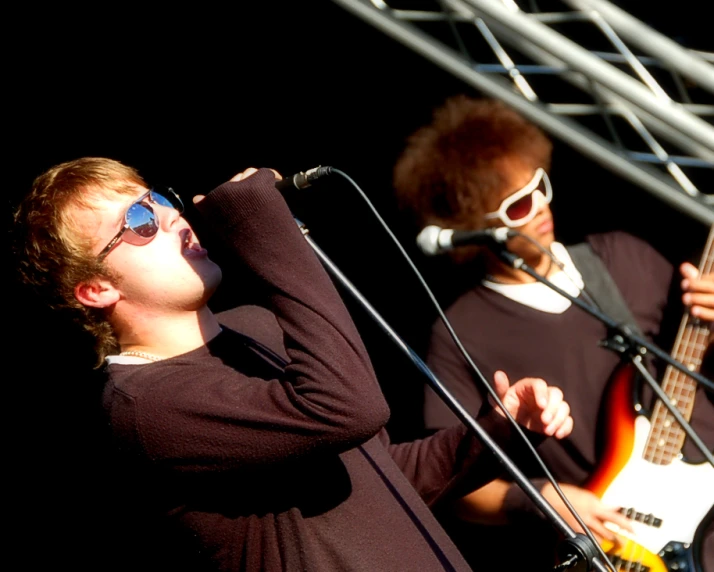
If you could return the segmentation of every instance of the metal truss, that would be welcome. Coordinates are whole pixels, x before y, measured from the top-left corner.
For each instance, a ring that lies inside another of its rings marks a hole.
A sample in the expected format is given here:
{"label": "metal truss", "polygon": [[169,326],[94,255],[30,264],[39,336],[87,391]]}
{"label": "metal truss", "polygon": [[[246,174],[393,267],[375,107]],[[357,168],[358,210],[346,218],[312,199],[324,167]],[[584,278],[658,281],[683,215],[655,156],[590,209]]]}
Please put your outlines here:
{"label": "metal truss", "polygon": [[485,94],[503,100],[550,133],[598,163],[703,223],[714,225],[714,53],[688,50],[605,0],[550,0],[545,11],[542,2],[506,0],[388,0],[334,0],[335,2]]}

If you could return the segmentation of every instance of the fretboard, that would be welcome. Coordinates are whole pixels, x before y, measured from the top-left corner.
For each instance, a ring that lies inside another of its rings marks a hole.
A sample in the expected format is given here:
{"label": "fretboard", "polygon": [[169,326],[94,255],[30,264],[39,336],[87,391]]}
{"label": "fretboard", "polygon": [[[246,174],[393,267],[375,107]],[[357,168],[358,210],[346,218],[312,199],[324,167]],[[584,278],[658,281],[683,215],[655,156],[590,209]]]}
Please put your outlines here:
{"label": "fretboard", "polygon": [[[669,464],[680,453],[686,434],[669,410],[661,401],[657,400],[651,416],[651,428],[643,456],[647,461],[663,465]],[[686,312],[680,325],[671,356],[692,371],[699,372],[708,343],[710,331],[708,323],[701,322]],[[686,421],[690,420],[694,404],[697,382],[670,364],[666,369],[661,386],[664,392],[670,397],[671,401],[679,410]],[[714,266],[714,252],[712,246],[714,235],[714,227],[711,228],[699,269],[700,274],[711,273]]]}

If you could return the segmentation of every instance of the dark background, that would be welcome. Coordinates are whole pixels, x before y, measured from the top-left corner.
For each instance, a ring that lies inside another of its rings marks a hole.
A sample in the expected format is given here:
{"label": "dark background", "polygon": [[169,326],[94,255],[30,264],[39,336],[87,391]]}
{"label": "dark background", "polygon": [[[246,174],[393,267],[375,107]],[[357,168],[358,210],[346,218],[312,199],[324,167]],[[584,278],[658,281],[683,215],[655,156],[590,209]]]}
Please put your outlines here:
{"label": "dark background", "polygon": [[[391,192],[391,170],[408,134],[429,120],[432,109],[454,93],[480,94],[329,1],[316,1],[219,8],[142,11],[118,7],[95,12],[70,8],[23,8],[11,28],[6,54],[6,169],[7,223],[14,203],[28,190],[34,177],[58,162],[88,155],[111,157],[137,167],[148,182],[170,184],[186,198],[207,191],[249,166],[273,167],[285,175],[320,165],[332,165],[349,175],[363,189],[438,292],[449,282],[443,262],[423,260],[412,246],[416,232],[396,209]],[[64,334],[60,322],[12,283],[8,304],[6,402],[10,441],[6,456],[13,479],[12,500],[20,506],[15,522],[21,541],[14,548],[27,559],[25,569],[45,569],[41,562],[68,563],[74,570],[107,569],[101,562],[112,543],[112,523],[103,503],[116,485],[105,475],[95,404],[98,386],[84,339]],[[291,203],[317,242],[406,341],[420,352],[435,312],[398,251],[360,197],[344,180],[334,175]],[[557,235],[564,241],[575,241],[589,233],[621,228],[647,239],[674,262],[696,258],[708,229],[619,179],[556,141],[552,175]],[[390,429],[398,441],[419,434],[419,403],[423,382],[417,371],[357,305],[348,302],[371,353],[393,413]],[[693,2],[678,2],[677,13],[651,10],[641,18],[692,48],[712,51],[695,23],[699,21]],[[240,279],[228,270],[216,306],[241,300]]]}

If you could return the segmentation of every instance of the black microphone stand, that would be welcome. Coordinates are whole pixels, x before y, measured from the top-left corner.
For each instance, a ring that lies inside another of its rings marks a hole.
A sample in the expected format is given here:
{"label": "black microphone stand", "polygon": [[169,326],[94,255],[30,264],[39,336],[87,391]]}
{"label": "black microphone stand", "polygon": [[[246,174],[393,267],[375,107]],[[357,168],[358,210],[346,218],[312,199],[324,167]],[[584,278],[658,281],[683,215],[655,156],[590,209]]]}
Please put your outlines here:
{"label": "black microphone stand", "polygon": [[404,342],[349,280],[308,235],[309,231],[301,221],[295,219],[305,238],[328,271],[341,282],[355,299],[366,309],[368,313],[426,377],[429,383],[436,393],[467,427],[472,430],[497,458],[518,485],[562,534],[565,538],[559,552],[562,562],[556,569],[560,570],[572,569],[577,572],[593,570],[607,571],[608,569],[599,559],[597,549],[586,535],[575,532],[562,518],[488,434],[451,394],[416,353]]}
{"label": "black microphone stand", "polygon": [[651,375],[642,362],[643,357],[648,351],[710,389],[714,390],[714,383],[697,372],[690,370],[655,345],[635,334],[624,324],[619,324],[593,306],[584,302],[580,299],[572,296],[538,273],[521,258],[508,250],[504,243],[495,241],[488,241],[487,245],[502,260],[514,269],[521,270],[561,295],[605,324],[611,333],[609,338],[602,344],[607,348],[627,357],[632,363],[652,388],[655,393],[709,462],[714,467],[714,457],[684,418],[678,408],[671,403],[671,399],[662,389],[659,384]]}

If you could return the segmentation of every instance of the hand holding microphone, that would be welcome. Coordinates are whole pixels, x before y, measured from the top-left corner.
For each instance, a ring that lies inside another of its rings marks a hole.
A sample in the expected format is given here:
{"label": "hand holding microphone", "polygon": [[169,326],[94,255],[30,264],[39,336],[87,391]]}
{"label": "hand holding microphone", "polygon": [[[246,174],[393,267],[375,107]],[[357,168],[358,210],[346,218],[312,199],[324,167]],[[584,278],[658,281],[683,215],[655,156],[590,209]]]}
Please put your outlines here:
{"label": "hand holding microphone", "polygon": [[[319,166],[303,172],[300,172],[287,177],[278,179],[281,175],[275,169],[270,169],[276,177],[275,185],[276,189],[282,193],[294,189],[301,190],[310,187],[313,182],[322,177],[332,173],[332,167],[328,166]],[[240,181],[256,173],[259,169],[250,167],[232,177],[229,181],[234,182]],[[194,204],[198,204],[206,195],[195,195],[193,199]]]}
{"label": "hand holding microphone", "polygon": [[332,167],[328,166],[319,166],[303,172],[300,172],[291,176],[276,181],[276,187],[281,193],[288,190],[296,189],[301,190],[310,186],[316,180],[332,173]]}

